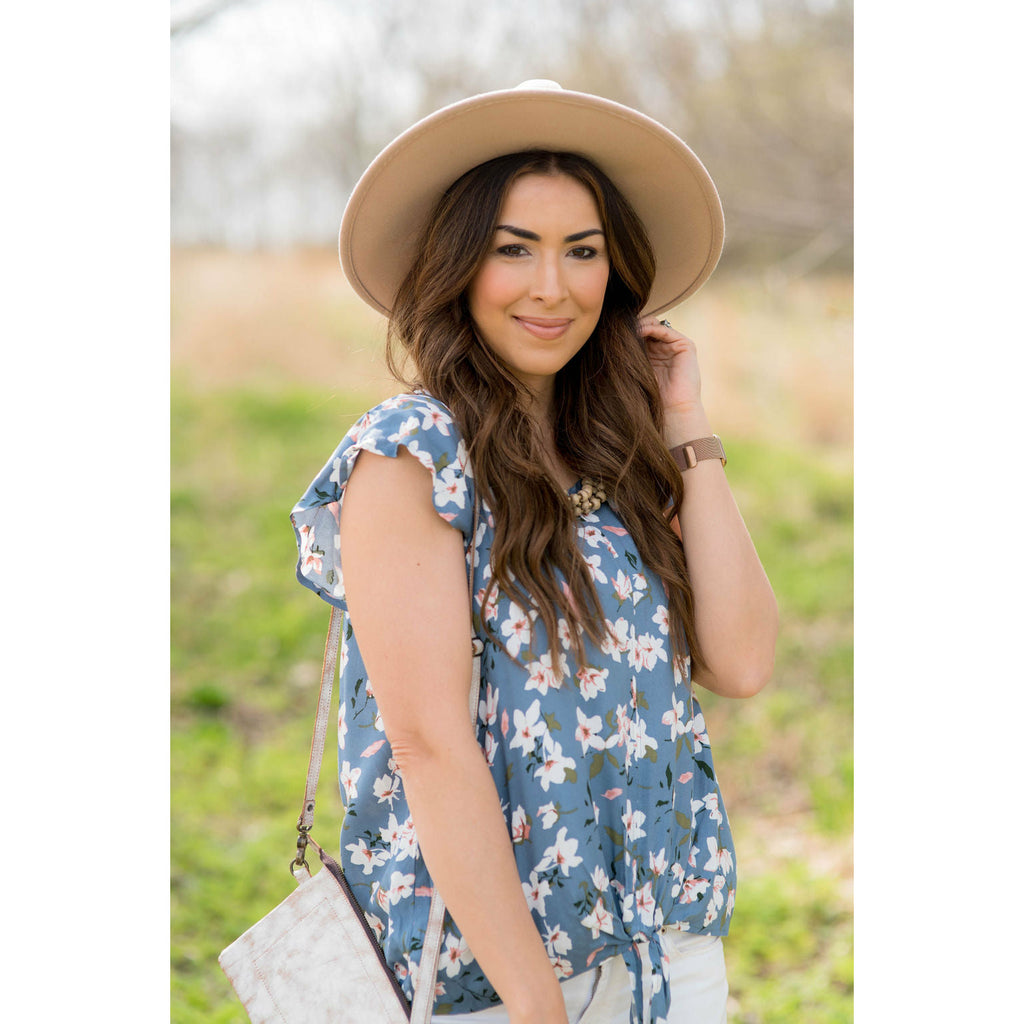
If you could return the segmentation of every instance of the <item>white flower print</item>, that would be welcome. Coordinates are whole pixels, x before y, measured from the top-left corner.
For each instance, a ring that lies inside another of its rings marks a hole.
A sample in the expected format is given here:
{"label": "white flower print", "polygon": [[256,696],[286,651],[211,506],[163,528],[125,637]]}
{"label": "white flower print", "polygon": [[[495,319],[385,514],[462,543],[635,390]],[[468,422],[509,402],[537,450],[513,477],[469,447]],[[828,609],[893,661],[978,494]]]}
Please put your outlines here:
{"label": "white flower print", "polygon": [[653,883],[649,881],[636,893],[636,903],[637,911],[643,924],[649,928],[653,926],[654,922],[655,902],[653,896],[652,887]]}
{"label": "white flower print", "polygon": [[492,726],[497,720],[497,707],[499,695],[499,691],[488,682],[484,698],[480,702],[478,712],[480,722],[486,726]]}
{"label": "white flower print", "polygon": [[560,925],[556,924],[548,928],[547,934],[543,938],[548,951],[549,957],[553,958],[561,954],[568,953],[572,948],[572,942],[567,932],[562,929]]}
{"label": "white flower print", "polygon": [[614,920],[611,914],[604,906],[602,897],[598,897],[593,910],[581,920],[582,926],[590,929],[592,938],[596,940],[602,932],[610,935],[614,933]]}
{"label": "white flower print", "polygon": [[396,871],[392,873],[390,886],[388,892],[389,905],[393,906],[398,902],[413,895],[415,878],[414,874],[406,874]]}
{"label": "white flower print", "polygon": [[589,567],[593,579],[598,583],[604,584],[608,582],[607,577],[600,567],[601,563],[601,555],[596,554],[583,558]]}
{"label": "white flower print", "polygon": [[638,762],[644,758],[648,749],[655,750],[658,745],[657,740],[647,734],[647,724],[644,718],[630,719],[629,737],[627,749],[631,757]]}
{"label": "white flower print", "polygon": [[616,726],[616,735],[606,740],[606,749],[616,746],[627,747],[627,760],[630,754],[630,749],[628,742],[632,723],[627,705],[619,704],[616,708],[615,716]]}
{"label": "white flower print", "polygon": [[400,781],[398,778],[385,774],[375,780],[373,788],[374,794],[380,803],[387,802],[390,808],[393,806],[393,802],[397,798]]}
{"label": "white flower print", "polygon": [[[570,635],[570,628],[568,622],[563,619],[558,619],[558,637],[563,649],[568,650],[572,647],[572,638]],[[577,634],[582,633],[582,629],[577,629]]]}
{"label": "white flower print", "polygon": [[620,617],[614,624],[606,619],[606,626],[608,633],[601,645],[602,654],[610,655],[616,663],[621,662],[621,654],[627,652],[630,646],[629,631],[629,623],[624,617]]}
{"label": "white flower print", "polygon": [[599,865],[596,866],[591,874],[591,878],[596,889],[600,892],[606,892],[609,886],[609,879],[602,867]]}
{"label": "white flower print", "polygon": [[717,823],[723,822],[723,816],[719,806],[719,794],[716,792],[706,794],[703,803],[708,812],[708,817]]}
{"label": "white flower print", "polygon": [[387,825],[380,832],[381,838],[388,846],[393,858],[396,862],[410,856],[414,858],[418,855],[418,843],[411,817],[407,818],[404,822],[398,823],[395,815],[390,813]]}
{"label": "white flower print", "polygon": [[689,904],[694,902],[706,891],[710,884],[708,879],[691,875],[683,881],[682,894],[679,901],[684,904]]}
{"label": "white flower print", "polygon": [[499,591],[493,587],[487,595],[486,604],[484,598],[486,587],[481,587],[476,594],[476,604],[481,607],[481,612],[482,618],[486,621],[493,621],[497,617],[499,602]]}
{"label": "white flower print", "polygon": [[732,854],[728,847],[718,848],[717,837],[711,836],[706,840],[709,857],[702,870],[711,870],[728,872],[733,866]]}
{"label": "white flower print", "polygon": [[378,942],[383,942],[384,934],[385,930],[384,925],[380,918],[370,912],[366,912],[365,917],[372,928],[377,938]]}
{"label": "white flower print", "polygon": [[349,657],[349,643],[343,634],[340,639],[338,654],[338,670],[341,674],[345,671]]}
{"label": "white flower print", "polygon": [[573,976],[572,963],[563,957],[556,957],[551,960],[552,968],[556,978],[560,980],[569,978]]}
{"label": "white flower print", "polygon": [[643,597],[645,592],[648,588],[648,583],[646,577],[643,573],[633,574],[632,581],[632,596],[634,607]]}
{"label": "white flower print", "polygon": [[415,416],[411,416],[403,421],[399,427],[398,431],[388,436],[388,441],[395,443],[404,443],[409,437],[418,432],[420,424]]}
{"label": "white flower print", "polygon": [[388,891],[381,886],[380,883],[376,881],[372,883],[371,894],[371,900],[376,903],[386,915],[389,910],[389,902]]}
{"label": "white flower print", "polygon": [[485,735],[484,742],[484,749],[486,762],[489,767],[493,765],[497,750],[497,742],[492,732],[488,731]]}
{"label": "white flower print", "polygon": [[540,717],[540,700],[536,698],[524,713],[516,709],[513,713],[513,727],[515,734],[513,739],[509,745],[510,749],[520,747],[523,758],[534,750],[536,738],[545,736],[547,729],[546,725]]}
{"label": "white flower print", "polygon": [[725,886],[725,879],[723,875],[716,875],[712,884],[712,901],[715,907],[720,909],[724,902],[723,890]]}
{"label": "white flower print", "polygon": [[563,875],[568,876],[571,869],[582,863],[582,858],[575,853],[578,847],[578,839],[568,838],[568,827],[561,827],[558,832],[554,843],[545,850],[541,861],[537,864],[536,871],[540,872],[556,866],[562,871]]}
{"label": "white flower print", "polygon": [[693,751],[695,754],[700,752],[709,742],[704,719],[703,714],[698,712],[691,721],[688,722],[684,730],[686,732],[692,732],[694,738]]}
{"label": "white flower print", "polygon": [[646,819],[646,815],[641,811],[632,809],[631,800],[627,800],[626,811],[622,816],[622,820],[625,830],[625,837],[630,841],[634,841],[646,835],[646,831],[641,828]]}
{"label": "white flower print", "polygon": [[633,892],[620,898],[620,915],[623,923],[630,923],[634,918],[633,908],[634,896]]}
{"label": "white flower print", "polygon": [[346,711],[346,704],[340,703],[338,713],[338,730],[339,746],[342,750],[345,746],[344,739],[347,734]]}
{"label": "white flower print", "polygon": [[649,865],[652,873],[656,876],[663,874],[667,867],[666,850],[662,848],[657,855],[651,850],[649,854]]}
{"label": "white flower print", "polygon": [[671,710],[666,712],[662,717],[662,724],[671,726],[670,740],[674,741],[688,730],[683,721],[687,711],[686,703],[682,701],[675,701]]}
{"label": "white flower print", "polygon": [[[456,460],[459,466],[463,468],[465,475],[471,479],[473,476],[472,467],[468,458],[468,450],[464,440],[460,438],[456,450]],[[481,513],[485,517],[489,516],[489,511],[486,502],[481,502]],[[480,522],[480,537],[482,537],[485,527],[485,522]]]}
{"label": "white flower print", "polygon": [[684,685],[690,677],[690,668],[691,660],[688,654],[682,658],[681,666],[677,659],[673,659],[673,668],[674,686]]}
{"label": "white flower print", "polygon": [[542,787],[546,793],[552,784],[559,785],[565,781],[567,770],[575,768],[576,764],[575,759],[563,755],[561,745],[550,739],[550,734],[546,734],[542,746],[544,761],[534,774],[540,781]]}
{"label": "white flower print", "polygon": [[507,651],[513,659],[518,658],[520,650],[523,646],[529,647],[532,633],[531,621],[538,615],[535,611],[525,612],[514,602],[509,602],[508,611],[508,617],[501,625],[500,633],[507,638],[505,645]]}
{"label": "white flower print", "polygon": [[323,574],[323,563],[322,552],[314,551],[314,546],[316,542],[314,529],[306,524],[299,528],[300,552],[300,561],[303,574],[308,576],[310,573]]}
{"label": "white flower print", "polygon": [[[525,690],[535,689],[543,696],[547,694],[549,688],[558,690],[561,686],[561,680],[557,674],[553,665],[552,652],[542,654],[538,661],[531,662],[527,667],[529,676],[524,686]],[[557,652],[562,677],[567,673],[568,669],[566,658],[561,652]]]}
{"label": "white flower print", "polygon": [[374,868],[383,865],[387,859],[383,852],[376,849],[367,847],[364,839],[360,838],[356,843],[348,844],[345,849],[350,851],[352,863],[363,868],[363,874],[368,875],[372,874]]}
{"label": "white flower print", "polygon": [[664,635],[668,635],[669,631],[669,625],[668,610],[666,606],[662,605],[658,605],[651,621],[658,627],[660,632]]}
{"label": "white flower print", "polygon": [[520,804],[513,813],[511,821],[512,825],[512,837],[513,843],[520,843],[524,842],[529,838],[530,830],[530,826],[525,808]]}
{"label": "white flower print", "polygon": [[543,917],[545,913],[545,898],[551,894],[550,884],[545,880],[539,879],[537,871],[531,871],[528,882],[522,884],[523,891],[530,909],[535,910]]}
{"label": "white flower print", "polygon": [[348,761],[343,761],[341,769],[339,773],[339,781],[348,803],[356,799],[358,795],[357,785],[362,772],[361,768],[352,768]]}
{"label": "white flower print", "polygon": [[667,663],[668,657],[664,649],[664,643],[663,639],[644,632],[631,646],[629,656],[629,666],[634,669],[653,670],[659,660]]}
{"label": "white flower print", "polygon": [[453,978],[457,976],[463,967],[474,960],[474,959],[464,938],[449,934],[445,940],[445,945],[440,955],[440,963],[448,977]]}
{"label": "white flower print", "polygon": [[600,716],[595,716],[591,718],[587,718],[579,706],[576,710],[578,725],[575,735],[576,740],[580,742],[584,755],[591,749],[604,750],[605,740],[599,735],[602,725],[602,720]]}
{"label": "white flower print", "polygon": [[420,426],[425,430],[436,429],[444,436],[450,436],[449,425],[453,422],[447,415],[437,408],[431,407],[427,407],[424,411]]}
{"label": "white flower print", "polygon": [[538,807],[538,813],[541,817],[541,821],[543,829],[550,829],[557,820],[559,816],[558,812],[553,801]]}
{"label": "white flower print", "polygon": [[631,597],[633,588],[631,580],[629,576],[620,569],[613,581],[613,585],[616,596],[620,602],[624,602]]}
{"label": "white flower print", "polygon": [[464,508],[468,488],[463,476],[456,466],[449,465],[438,474],[434,487],[434,494],[438,505],[442,507],[452,502],[459,508]]}
{"label": "white flower print", "polygon": [[610,670],[588,666],[584,666],[577,671],[576,677],[581,695],[585,701],[597,698],[598,694],[606,691],[606,681]]}

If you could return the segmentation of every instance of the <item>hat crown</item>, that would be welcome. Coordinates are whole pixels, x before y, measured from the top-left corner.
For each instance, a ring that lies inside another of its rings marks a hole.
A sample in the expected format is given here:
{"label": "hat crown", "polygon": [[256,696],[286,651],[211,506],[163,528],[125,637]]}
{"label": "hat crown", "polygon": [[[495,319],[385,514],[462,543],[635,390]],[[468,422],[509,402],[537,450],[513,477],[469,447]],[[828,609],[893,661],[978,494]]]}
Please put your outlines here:
{"label": "hat crown", "polygon": [[553,90],[562,91],[562,87],[559,83],[552,80],[544,79],[532,79],[523,82],[516,86],[516,90]]}

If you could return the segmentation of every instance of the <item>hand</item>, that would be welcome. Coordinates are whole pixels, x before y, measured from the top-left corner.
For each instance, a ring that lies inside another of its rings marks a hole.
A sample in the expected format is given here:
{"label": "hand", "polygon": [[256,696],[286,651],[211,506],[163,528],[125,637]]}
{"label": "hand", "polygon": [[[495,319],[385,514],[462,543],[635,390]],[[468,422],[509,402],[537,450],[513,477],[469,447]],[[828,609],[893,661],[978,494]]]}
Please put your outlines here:
{"label": "hand", "polygon": [[641,319],[639,329],[660,390],[664,415],[664,437],[669,448],[712,432],[701,402],[701,380],[694,342],[653,315]]}
{"label": "hand", "polygon": [[641,318],[639,326],[648,357],[654,370],[666,414],[673,412],[688,414],[700,406],[701,379],[694,342],[672,327],[667,326],[655,316]]}

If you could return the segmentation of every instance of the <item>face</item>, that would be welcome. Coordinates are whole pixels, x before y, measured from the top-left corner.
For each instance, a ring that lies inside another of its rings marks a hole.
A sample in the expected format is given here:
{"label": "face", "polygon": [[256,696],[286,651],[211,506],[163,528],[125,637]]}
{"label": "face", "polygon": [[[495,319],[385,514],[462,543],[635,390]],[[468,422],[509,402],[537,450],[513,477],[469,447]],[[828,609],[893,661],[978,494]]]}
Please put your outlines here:
{"label": "face", "polygon": [[550,394],[555,376],[587,342],[600,317],[609,271],[608,249],[596,203],[588,188],[570,176],[531,174],[515,180],[507,195],[489,251],[468,292],[469,309],[481,339],[537,397]]}

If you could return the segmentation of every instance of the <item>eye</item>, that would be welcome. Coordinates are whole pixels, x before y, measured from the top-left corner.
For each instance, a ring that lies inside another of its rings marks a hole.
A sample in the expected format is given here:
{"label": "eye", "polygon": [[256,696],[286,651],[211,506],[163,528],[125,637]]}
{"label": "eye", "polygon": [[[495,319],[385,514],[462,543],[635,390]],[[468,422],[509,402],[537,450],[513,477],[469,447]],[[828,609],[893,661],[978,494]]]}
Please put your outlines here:
{"label": "eye", "polygon": [[569,250],[569,255],[576,259],[585,260],[589,260],[594,258],[598,255],[598,251],[594,248],[590,246],[576,246]]}
{"label": "eye", "polygon": [[518,257],[529,254],[526,247],[518,243],[511,243],[497,247],[496,251],[500,255],[511,257]]}

